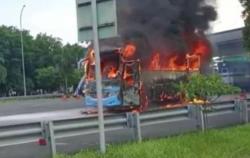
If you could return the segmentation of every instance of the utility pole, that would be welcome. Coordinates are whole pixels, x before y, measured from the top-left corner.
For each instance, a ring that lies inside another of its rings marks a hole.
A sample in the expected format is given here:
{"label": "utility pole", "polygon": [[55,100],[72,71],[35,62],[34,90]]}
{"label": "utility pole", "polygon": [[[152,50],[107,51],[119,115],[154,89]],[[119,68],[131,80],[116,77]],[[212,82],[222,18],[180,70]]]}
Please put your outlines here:
{"label": "utility pole", "polygon": [[[116,4],[116,0],[76,0],[77,15],[78,35],[78,41],[93,41],[95,57],[95,76],[97,96],[98,116],[99,121],[98,122],[99,127],[100,149],[101,153],[106,153],[105,138],[105,118],[103,112],[103,105],[102,86],[102,82],[100,58],[100,51],[99,40],[118,36],[117,31],[117,17]],[[86,47],[87,43],[85,42]]]}
{"label": "utility pole", "polygon": [[98,113],[99,123],[99,129],[100,145],[100,149],[101,153],[105,153],[106,151],[105,140],[104,121],[103,107],[102,96],[102,81],[101,72],[100,59],[99,40],[98,28],[97,9],[97,2],[96,0],[92,0],[91,3],[92,12],[93,18],[93,35],[94,47],[96,63],[96,69],[95,67],[96,72],[96,76],[97,92]]}
{"label": "utility pole", "polygon": [[23,78],[23,82],[24,96],[28,95],[27,94],[26,87],[26,81],[25,68],[24,53],[23,38],[23,34],[22,21],[22,17],[24,9],[26,6],[27,5],[23,5],[22,10],[21,8],[20,19],[20,31],[21,45],[22,61],[22,66]]}

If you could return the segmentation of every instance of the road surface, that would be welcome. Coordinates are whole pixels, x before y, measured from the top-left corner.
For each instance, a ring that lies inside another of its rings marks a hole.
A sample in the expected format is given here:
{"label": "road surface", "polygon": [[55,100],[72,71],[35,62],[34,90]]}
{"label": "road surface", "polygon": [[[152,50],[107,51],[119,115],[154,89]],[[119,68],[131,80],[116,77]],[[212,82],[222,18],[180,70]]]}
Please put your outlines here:
{"label": "road surface", "polygon": [[7,102],[0,101],[0,117],[3,116],[11,115],[24,114],[36,113],[49,112],[64,110],[75,109],[83,108],[83,100],[81,99],[69,98],[71,99],[64,100],[60,98],[55,98],[51,99],[44,99],[24,100],[17,100],[5,101]]}
{"label": "road surface", "polygon": [[[26,100],[22,100],[10,101],[4,102],[0,101],[0,117],[2,116],[13,115],[22,114],[39,113],[50,112],[63,110],[67,110],[78,109],[83,108],[83,100],[81,97],[80,99],[72,98],[65,100],[64,100],[60,98],[56,98],[52,99],[42,99]],[[231,96],[224,96],[217,99],[217,101],[222,100],[228,100],[233,99],[237,97],[237,95],[233,95]],[[247,96],[250,98],[250,95]]]}

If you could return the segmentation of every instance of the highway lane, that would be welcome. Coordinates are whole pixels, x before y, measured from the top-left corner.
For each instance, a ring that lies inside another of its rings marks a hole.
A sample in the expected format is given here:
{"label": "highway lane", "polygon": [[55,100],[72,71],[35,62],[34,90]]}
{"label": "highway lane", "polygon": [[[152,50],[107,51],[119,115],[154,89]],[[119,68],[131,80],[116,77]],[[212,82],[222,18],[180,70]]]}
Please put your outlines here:
{"label": "highway lane", "polygon": [[[57,120],[70,118],[74,118],[83,117],[84,115],[84,109],[82,108],[77,108],[79,109],[65,110],[54,111],[48,112],[36,113],[24,114],[12,115],[4,116],[0,116],[0,126],[11,125],[13,125],[23,123],[39,122],[53,120]],[[85,116],[89,116],[91,115],[87,115]]]}
{"label": "highway lane", "polygon": [[[67,110],[78,109],[83,108],[83,100],[82,98],[78,99],[72,98],[65,100],[64,100],[60,98],[55,98],[53,99],[42,99],[26,100],[22,100],[10,101],[4,102],[0,101],[0,116],[4,116],[22,114],[36,113],[51,112],[61,110]],[[230,95],[226,96],[223,96],[216,99],[216,101],[219,101],[232,100],[238,97],[238,95]],[[248,98],[250,98],[250,94],[248,94]]]}
{"label": "highway lane", "polygon": [[4,116],[21,114],[38,113],[45,112],[49,112],[61,110],[66,110],[83,108],[83,100],[81,99],[69,98],[71,99],[64,100],[60,98],[54,98],[52,99],[44,99],[24,100],[13,100],[4,102],[0,101],[0,116]]}

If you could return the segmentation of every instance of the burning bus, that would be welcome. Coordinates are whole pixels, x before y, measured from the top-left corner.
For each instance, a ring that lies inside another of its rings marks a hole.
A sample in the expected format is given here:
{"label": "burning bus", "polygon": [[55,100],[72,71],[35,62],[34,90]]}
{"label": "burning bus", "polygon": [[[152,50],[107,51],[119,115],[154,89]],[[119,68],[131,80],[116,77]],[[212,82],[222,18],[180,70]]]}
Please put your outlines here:
{"label": "burning bus", "polygon": [[[102,84],[103,88],[103,99],[102,99],[104,107],[114,109],[136,109],[141,111],[147,108],[148,104],[153,105],[161,105],[181,103],[184,99],[181,93],[175,90],[174,84],[184,80],[189,73],[199,73],[204,52],[209,50],[203,42],[199,42],[199,44],[195,43],[193,51],[183,56],[173,55],[164,57],[159,53],[155,53],[147,59],[145,61],[141,59],[136,55],[137,51],[136,45],[130,44],[125,45],[123,48],[105,51],[100,53],[101,61]],[[86,56],[82,61],[82,65],[84,70],[84,76],[80,83],[80,85],[84,83],[84,86],[80,86],[85,95],[84,100],[84,105],[90,107],[95,107],[97,104],[96,90],[95,73],[95,52],[90,48]]]}
{"label": "burning bus", "polygon": [[[182,102],[186,98],[176,88],[177,84],[186,79],[189,74],[203,72],[208,65],[212,51],[209,42],[206,37],[205,31],[209,29],[209,23],[215,20],[217,15],[213,6],[206,4],[205,0],[197,0],[193,1],[187,0],[144,0],[142,4],[140,0],[117,0],[117,9],[119,40],[106,39],[111,46],[118,45],[117,49],[110,49],[107,51],[101,51],[101,66],[103,89],[103,103],[106,108],[121,108],[138,109],[143,110],[149,105],[158,105],[177,104]],[[94,50],[90,48],[86,56],[83,61],[85,75],[80,83],[84,83],[83,89],[85,96],[84,104],[87,106],[97,106],[95,80],[94,76],[95,68]]]}
{"label": "burning bus", "polygon": [[[103,51],[100,56],[101,58],[101,66],[103,94],[103,99],[102,99],[104,107],[114,109],[118,107],[120,109],[139,109],[141,110],[147,106],[147,100],[142,86],[141,75],[141,66],[139,58],[134,60],[129,59],[135,51],[135,47],[131,46],[127,46],[126,48],[122,49],[118,49]],[[95,63],[94,57],[95,57],[93,49],[89,49],[89,50],[86,56],[82,61],[82,65],[84,70],[84,74],[83,78],[79,84],[77,92],[84,91],[84,105],[88,107],[95,107],[97,104],[96,90],[95,73]]]}

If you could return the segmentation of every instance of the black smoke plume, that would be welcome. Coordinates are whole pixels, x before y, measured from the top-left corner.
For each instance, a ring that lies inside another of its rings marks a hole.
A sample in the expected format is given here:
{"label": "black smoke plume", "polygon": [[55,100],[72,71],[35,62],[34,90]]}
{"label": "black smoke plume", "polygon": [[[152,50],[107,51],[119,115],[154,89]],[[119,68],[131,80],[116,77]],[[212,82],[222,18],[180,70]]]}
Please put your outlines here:
{"label": "black smoke plume", "polygon": [[204,33],[209,27],[209,22],[216,20],[217,14],[213,6],[207,5],[204,0],[117,0],[118,6],[119,31],[122,38],[125,43],[134,42],[137,46],[139,51],[146,55],[147,53],[151,53],[152,50],[162,52],[160,53],[175,52],[180,52],[180,53],[188,51],[187,41],[193,38],[200,37],[204,38]]}

